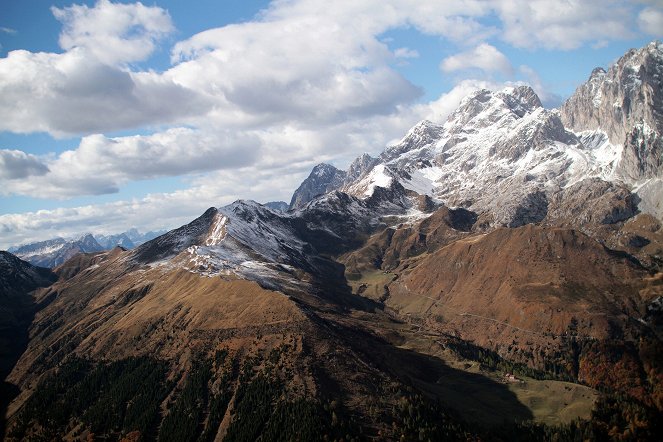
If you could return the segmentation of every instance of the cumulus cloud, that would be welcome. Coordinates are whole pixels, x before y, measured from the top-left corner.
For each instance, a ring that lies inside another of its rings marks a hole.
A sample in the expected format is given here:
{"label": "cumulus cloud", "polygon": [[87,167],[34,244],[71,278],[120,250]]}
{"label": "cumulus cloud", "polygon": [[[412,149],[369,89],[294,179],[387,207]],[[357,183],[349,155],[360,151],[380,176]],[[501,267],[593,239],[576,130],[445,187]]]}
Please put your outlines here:
{"label": "cumulus cloud", "polygon": [[507,57],[495,47],[487,43],[483,43],[470,50],[446,58],[441,62],[440,67],[444,72],[450,72],[471,69],[479,69],[489,73],[492,72],[500,72],[506,75],[512,74],[513,69]]}
{"label": "cumulus cloud", "polygon": [[158,40],[175,29],[167,11],[156,6],[148,7],[139,2],[134,4],[122,4],[112,3],[108,0],[99,0],[92,9],[86,5],[74,5],[62,8],[51,7],[52,14],[64,25],[58,41],[64,50],[79,48],[84,49],[103,63],[112,64],[145,60],[153,51]]}
{"label": "cumulus cloud", "polygon": [[16,150],[8,150],[4,149],[0,151],[0,182],[3,180],[11,180],[22,179],[34,176],[41,176],[45,174],[49,171],[48,167],[35,156]]}
{"label": "cumulus cloud", "polygon": [[647,7],[640,12],[638,16],[638,23],[641,30],[652,36],[659,37],[663,35],[663,8]]}
{"label": "cumulus cloud", "polygon": [[629,2],[617,0],[596,0],[553,2],[546,0],[494,0],[493,5],[502,23],[504,40],[519,48],[542,48],[567,50],[576,48],[586,43],[598,42],[609,40],[627,39],[633,35],[632,26],[633,9]]}
{"label": "cumulus cloud", "polygon": [[74,49],[63,54],[33,53],[23,50],[10,52],[6,58],[0,59],[0,130],[7,130],[18,133],[48,132],[55,136],[108,131],[186,120],[188,116],[200,114],[211,108],[211,103],[205,97],[193,90],[189,90],[169,79],[153,73],[133,73],[103,64],[86,56],[85,51]]}
{"label": "cumulus cloud", "polygon": [[[224,170],[243,167],[254,162],[262,141],[257,135],[244,133],[231,133],[226,131],[202,132],[186,128],[174,128],[163,132],[145,136],[141,135],[111,138],[99,134],[84,137],[77,149],[64,152],[44,165],[40,163],[42,169],[24,169],[42,172],[31,174],[36,176],[29,180],[4,182],[0,193],[26,195],[45,198],[61,198],[79,195],[94,195],[117,192],[119,186],[130,181],[189,174],[214,170]],[[24,163],[37,161],[34,157],[19,157]],[[0,174],[0,182],[5,178],[16,178]]]}
{"label": "cumulus cloud", "polygon": [[573,48],[588,42],[593,43],[629,37],[629,18],[635,13],[623,2],[567,2],[558,6],[544,0],[450,0],[441,5],[437,0],[349,1],[275,1],[253,20],[204,31],[174,45],[171,52],[172,67],[164,72],[138,72],[128,63],[149,57],[159,40],[174,28],[166,10],[137,4],[119,4],[101,0],[93,7],[82,5],[51,9],[63,25],[60,41],[64,54],[14,51],[0,61],[0,130],[27,133],[41,131],[57,136],[78,135],[160,125],[220,126],[242,130],[277,125],[299,124],[321,127],[354,119],[391,114],[416,101],[423,92],[404,77],[390,64],[418,55],[414,50],[400,47],[392,51],[379,37],[393,28],[409,28],[474,48],[443,60],[441,67],[446,73],[470,67],[490,72],[511,73],[512,67],[504,55],[484,39],[496,37],[501,26],[506,41],[519,47]]}

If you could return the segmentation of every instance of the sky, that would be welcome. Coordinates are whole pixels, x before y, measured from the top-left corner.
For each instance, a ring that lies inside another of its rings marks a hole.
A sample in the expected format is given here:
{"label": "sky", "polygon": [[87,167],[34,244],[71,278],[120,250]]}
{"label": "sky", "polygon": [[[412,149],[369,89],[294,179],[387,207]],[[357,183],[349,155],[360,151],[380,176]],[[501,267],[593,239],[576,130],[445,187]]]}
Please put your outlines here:
{"label": "sky", "polygon": [[548,108],[558,107],[599,66],[607,68],[627,50],[663,37],[663,0],[558,0],[273,0],[112,1],[0,0],[0,248],[61,236],[70,238],[84,233],[113,234],[135,227],[142,231],[174,228],[193,220],[211,206],[222,206],[240,198],[262,202],[287,200],[316,163],[327,162],[344,169],[364,151],[376,156],[422,118],[442,123],[464,96],[479,88],[499,89],[512,84],[530,84]]}

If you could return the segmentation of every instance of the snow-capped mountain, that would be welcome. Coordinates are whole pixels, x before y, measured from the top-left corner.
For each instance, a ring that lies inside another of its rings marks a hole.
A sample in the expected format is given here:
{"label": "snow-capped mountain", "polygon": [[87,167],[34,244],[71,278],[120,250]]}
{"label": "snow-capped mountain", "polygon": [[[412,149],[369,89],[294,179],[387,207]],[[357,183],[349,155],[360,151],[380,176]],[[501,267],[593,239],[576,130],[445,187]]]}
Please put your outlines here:
{"label": "snow-capped mountain", "polygon": [[590,131],[585,133],[601,134],[613,147],[618,158],[612,170],[613,180],[622,182],[634,189],[641,200],[640,210],[656,215],[659,219],[663,217],[663,143],[661,136],[663,132],[663,43],[655,41],[642,48],[630,50],[606,71],[599,68],[594,70],[588,82],[578,88],[575,93],[561,108],[561,117],[566,126],[575,131]]}
{"label": "snow-capped mountain", "polygon": [[89,253],[112,249],[117,246],[127,249],[131,249],[161,235],[167,231],[148,232],[144,234],[133,228],[125,232],[113,235],[99,235],[85,234],[75,238],[63,238],[59,237],[39,242],[25,244],[9,248],[8,251],[35,265],[52,268],[62,264],[77,253]]}
{"label": "snow-capped mountain", "polygon": [[71,240],[66,240],[62,238],[57,238],[50,240],[24,245],[13,249],[13,253],[20,258],[37,266],[52,268],[57,267],[78,253],[86,253],[103,251],[104,249],[95,239],[91,234],[86,234],[77,239]]}
{"label": "snow-capped mountain", "polygon": [[276,272],[294,272],[294,267],[306,269],[311,267],[306,259],[305,244],[297,239],[297,232],[291,217],[272,210],[254,201],[238,201],[230,205],[220,208],[210,208],[200,217],[189,224],[165,234],[136,248],[133,257],[137,262],[169,268],[176,267],[211,276],[225,274],[251,277],[269,284]]}
{"label": "snow-capped mountain", "polygon": [[[259,280],[270,286],[294,285],[321,275],[327,263],[320,256],[333,256],[360,245],[372,233],[386,226],[423,219],[439,207],[459,207],[477,215],[479,229],[488,230],[498,226],[515,227],[530,223],[560,224],[570,222],[582,228],[586,224],[601,225],[622,222],[647,209],[637,204],[642,201],[632,193],[638,190],[620,177],[623,147],[615,144],[602,128],[565,127],[560,110],[545,109],[534,91],[529,86],[517,86],[498,91],[480,90],[466,97],[442,126],[425,120],[416,125],[397,143],[386,148],[377,159],[365,154],[356,159],[346,172],[327,164],[318,164],[294,193],[289,212],[282,212],[251,201],[239,201],[224,207],[210,209],[198,219],[139,247],[133,256],[137,262],[183,268],[206,275],[230,274]],[[603,75],[598,69],[568,102],[593,101],[583,90],[596,87]],[[642,51],[657,51],[661,46],[651,45]],[[648,171],[648,178],[657,178],[656,171]],[[622,89],[632,88],[631,83],[624,83]]]}
{"label": "snow-capped mountain", "polygon": [[117,236],[126,235],[129,240],[136,246],[137,246],[155,238],[165,233],[165,230],[151,231],[144,233],[139,232],[136,228],[132,228],[127,231],[120,234]]}
{"label": "snow-capped mountain", "polygon": [[376,161],[364,155],[353,163],[338,189],[361,198],[369,197],[377,187],[389,188],[397,183],[413,195],[426,195],[449,206],[463,207],[483,215],[487,225],[512,227],[545,219],[552,200],[558,206],[571,189],[593,188],[585,194],[597,196],[597,189],[609,184],[624,201],[631,192],[638,194],[639,206],[634,198],[628,199],[620,216],[606,217],[614,222],[628,218],[638,210],[663,218],[663,146],[661,140],[663,101],[663,44],[654,42],[641,49],[630,51],[607,71],[596,69],[591,76],[559,110],[545,110],[534,91],[528,86],[511,87],[496,92],[481,90],[466,97],[442,126],[425,120],[414,126],[399,143],[386,148]]}
{"label": "snow-capped mountain", "polygon": [[137,263],[168,269],[179,268],[208,276],[231,275],[259,281],[265,286],[287,290],[288,288],[315,285],[317,279],[328,279],[330,262],[324,255],[338,253],[358,244],[381,223],[381,216],[404,213],[406,204],[397,191],[381,189],[369,198],[361,199],[339,192],[331,192],[313,200],[300,209],[287,213],[271,209],[254,201],[240,200],[221,208],[211,208],[191,223],[167,233],[136,248],[131,259]]}

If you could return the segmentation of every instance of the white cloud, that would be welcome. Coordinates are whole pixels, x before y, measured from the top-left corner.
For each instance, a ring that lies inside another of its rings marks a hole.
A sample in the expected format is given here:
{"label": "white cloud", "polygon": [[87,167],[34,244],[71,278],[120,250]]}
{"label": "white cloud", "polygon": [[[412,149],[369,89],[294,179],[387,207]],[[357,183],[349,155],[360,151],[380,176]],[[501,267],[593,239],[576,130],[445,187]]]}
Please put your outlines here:
{"label": "white cloud", "polygon": [[[197,127],[221,127],[244,130],[293,124],[320,127],[352,120],[391,114],[414,102],[423,92],[392,67],[393,61],[418,55],[412,48],[397,48],[392,52],[380,38],[387,30],[407,27],[475,48],[443,60],[442,68],[449,72],[467,67],[510,75],[512,68],[504,54],[482,40],[495,35],[501,24],[507,42],[525,47],[570,48],[588,42],[601,42],[629,36],[628,24],[634,13],[621,2],[610,0],[606,8],[590,2],[567,2],[557,6],[543,0],[449,0],[442,5],[434,0],[351,1],[277,0],[252,21],[206,30],[172,47],[172,68],[160,73],[134,71],[126,62],[143,59],[152,52],[158,39],[173,29],[169,15],[164,9],[136,4],[117,4],[102,0],[92,7],[78,5],[51,9],[64,26],[60,39],[65,52],[61,54],[14,51],[0,61],[0,129],[23,133],[43,131],[56,136],[86,134],[160,125],[187,125]],[[495,14],[502,22],[493,23]]]}
{"label": "white cloud", "polygon": [[558,108],[562,103],[562,97],[552,92],[546,87],[536,71],[530,67],[522,64],[519,68],[519,72],[524,76],[526,84],[530,85],[538,95],[544,107],[549,108]]}
{"label": "white cloud", "polygon": [[505,55],[492,45],[486,43],[482,43],[471,50],[454,55],[446,58],[441,62],[440,67],[444,72],[450,72],[471,69],[479,69],[488,73],[497,72],[507,75],[511,74],[513,71],[511,64]]}
{"label": "white cloud", "polygon": [[148,7],[139,2],[134,4],[122,4],[112,3],[108,0],[99,0],[92,9],[86,5],[74,5],[62,8],[51,7],[52,14],[64,25],[59,40],[61,47],[66,50],[77,48],[84,49],[102,62],[110,65],[144,60],[152,53],[158,40],[175,29],[167,11],[158,7]]}
{"label": "white cloud", "polygon": [[8,34],[12,34],[13,35],[17,33],[17,32],[15,29],[7,27],[0,27],[0,32]]}
{"label": "white cloud", "polygon": [[494,0],[493,5],[502,23],[503,31],[503,39],[517,47],[526,48],[542,48],[567,50],[577,48],[586,43],[599,42],[605,40],[611,41],[630,38],[633,34],[632,30],[633,9],[629,2],[617,0],[593,0],[554,2],[547,0]]}
{"label": "white cloud", "polygon": [[0,151],[0,183],[3,180],[9,180],[24,179],[33,176],[41,176],[45,174],[49,171],[47,166],[35,156],[16,150],[8,150],[4,149]]}
{"label": "white cloud", "polygon": [[[93,195],[117,192],[119,186],[130,181],[182,175],[213,170],[224,170],[243,167],[254,162],[263,141],[256,135],[223,131],[206,133],[184,128],[176,128],[147,136],[134,136],[111,138],[100,135],[83,137],[77,149],[64,152],[41,167],[40,173],[28,180],[3,181],[3,178],[15,178],[0,174],[1,193],[26,195],[44,198],[60,198],[81,195]],[[23,158],[24,163],[31,159],[34,163],[36,158]]]}
{"label": "white cloud", "polygon": [[403,48],[397,48],[394,52],[394,56],[397,58],[418,58],[420,55],[418,51],[405,47],[401,47]]}
{"label": "white cloud", "polygon": [[0,58],[0,129],[20,133],[42,131],[56,135],[101,132],[186,120],[188,116],[201,114],[211,108],[211,102],[199,93],[184,87],[165,77],[152,73],[134,73],[106,65],[88,57],[83,50],[74,49],[63,54],[43,53],[33,53],[23,50],[10,52],[6,58]]}
{"label": "white cloud", "polygon": [[655,37],[659,37],[663,35],[663,10],[658,8],[651,7],[647,7],[640,12],[638,16],[638,23],[641,30]]}

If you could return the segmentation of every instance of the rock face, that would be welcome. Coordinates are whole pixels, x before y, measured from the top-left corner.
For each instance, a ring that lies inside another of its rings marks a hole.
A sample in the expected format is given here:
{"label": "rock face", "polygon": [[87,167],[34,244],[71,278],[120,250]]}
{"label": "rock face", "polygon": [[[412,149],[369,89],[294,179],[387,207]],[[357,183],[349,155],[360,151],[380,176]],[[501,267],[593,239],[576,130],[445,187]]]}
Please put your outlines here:
{"label": "rock face", "polygon": [[595,68],[587,82],[579,87],[573,95],[561,106],[561,117],[566,126],[576,131],[594,130],[600,129],[607,133],[610,140],[614,145],[623,143],[627,135],[636,124],[643,123],[659,132],[663,129],[663,122],[661,118],[663,106],[663,43],[656,41],[640,49],[631,49],[606,71],[601,68]]}
{"label": "rock face", "polygon": [[343,184],[351,184],[356,181],[360,179],[373,169],[373,167],[380,161],[377,159],[372,157],[366,153],[356,158],[350,166],[348,170]]}
{"label": "rock face", "polygon": [[617,174],[629,184],[655,177],[660,177],[663,171],[663,145],[661,141],[663,130],[663,43],[656,41],[640,49],[629,51],[606,71],[600,68],[595,69],[587,83],[579,87],[561,108],[561,119],[567,127],[575,131],[600,130],[606,133],[611,143],[615,145],[624,145]]}
{"label": "rock face", "polygon": [[346,176],[345,172],[340,170],[329,164],[321,163],[314,167],[311,173],[302,183],[294,193],[291,200],[289,208],[294,209],[300,208],[315,197],[338,188],[343,182]]}

